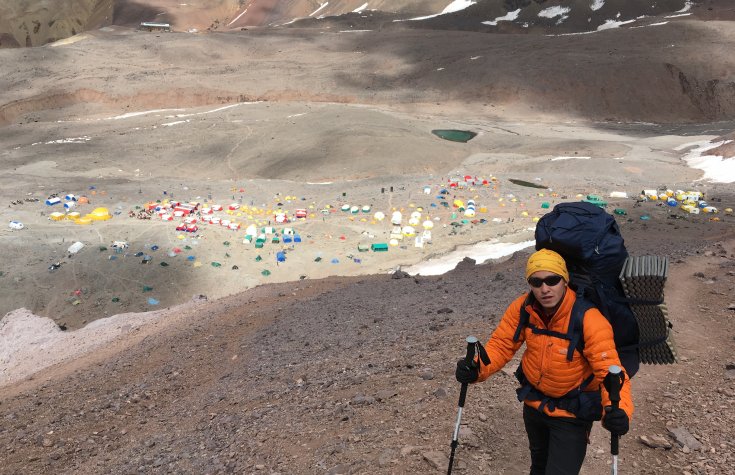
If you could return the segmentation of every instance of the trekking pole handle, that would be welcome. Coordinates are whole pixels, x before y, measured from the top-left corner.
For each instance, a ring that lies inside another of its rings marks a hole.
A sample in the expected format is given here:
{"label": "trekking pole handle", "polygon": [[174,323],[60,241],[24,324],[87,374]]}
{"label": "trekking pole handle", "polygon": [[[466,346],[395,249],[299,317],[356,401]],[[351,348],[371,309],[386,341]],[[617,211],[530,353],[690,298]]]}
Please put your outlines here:
{"label": "trekking pole handle", "polygon": [[[474,360],[476,348],[479,340],[474,336],[468,336],[466,339],[467,345],[467,349],[465,359],[465,361],[469,366]],[[461,408],[464,407],[468,385],[467,383],[463,383],[461,387],[459,402],[458,406]]]}
{"label": "trekking pole handle", "polygon": [[[611,365],[608,370],[608,374],[605,379],[604,383],[610,399],[612,408],[615,409],[619,408],[620,396],[620,391],[622,383],[623,375],[622,369],[616,365]],[[611,454],[615,456],[619,454],[619,436],[615,434],[611,434]]]}

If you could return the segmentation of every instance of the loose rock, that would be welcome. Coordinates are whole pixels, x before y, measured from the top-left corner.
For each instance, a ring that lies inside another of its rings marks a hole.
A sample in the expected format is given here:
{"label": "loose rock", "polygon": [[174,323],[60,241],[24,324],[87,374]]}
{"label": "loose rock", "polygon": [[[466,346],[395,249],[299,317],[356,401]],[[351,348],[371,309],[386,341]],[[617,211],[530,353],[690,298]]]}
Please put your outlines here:
{"label": "loose rock", "polygon": [[652,448],[662,448],[667,450],[672,448],[672,444],[668,439],[661,435],[650,435],[652,436],[640,435],[639,440],[645,445]]}

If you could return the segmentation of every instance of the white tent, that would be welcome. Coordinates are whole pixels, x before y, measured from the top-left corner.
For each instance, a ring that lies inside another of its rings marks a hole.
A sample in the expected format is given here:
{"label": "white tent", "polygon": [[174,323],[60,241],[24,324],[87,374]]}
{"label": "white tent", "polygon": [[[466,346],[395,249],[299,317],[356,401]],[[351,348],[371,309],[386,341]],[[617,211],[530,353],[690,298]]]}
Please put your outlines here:
{"label": "white tent", "polygon": [[74,243],[66,250],[71,254],[75,254],[81,250],[84,246],[85,245],[81,242],[78,241]]}

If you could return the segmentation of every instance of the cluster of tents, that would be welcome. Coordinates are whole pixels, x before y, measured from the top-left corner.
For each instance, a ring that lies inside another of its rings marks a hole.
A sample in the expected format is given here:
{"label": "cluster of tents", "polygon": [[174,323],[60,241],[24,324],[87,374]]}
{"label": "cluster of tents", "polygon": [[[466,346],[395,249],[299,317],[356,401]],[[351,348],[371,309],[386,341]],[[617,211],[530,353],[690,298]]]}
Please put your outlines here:
{"label": "cluster of tents", "polygon": [[[641,191],[641,195],[648,201],[660,201],[671,207],[677,207],[686,212],[692,214],[706,213],[709,214],[715,214],[719,212],[718,208],[710,205],[705,199],[704,193],[697,191],[692,191],[674,190],[668,189],[662,192],[650,189]],[[730,208],[723,210],[728,214],[734,211]],[[712,218],[716,220],[719,218]]]}
{"label": "cluster of tents", "polygon": [[[225,206],[214,204],[202,204],[198,202],[182,203],[170,200],[147,203],[146,208],[157,214],[163,221],[182,217],[182,223],[177,226],[177,230],[191,232],[198,231],[197,224],[219,225],[235,231],[241,230],[244,225],[241,221],[249,221],[242,242],[260,248],[269,243],[276,244],[296,244],[302,242],[301,236],[291,227],[282,227],[278,230],[270,224],[281,226],[315,217],[315,203],[289,211],[284,210],[282,202],[277,203],[279,207],[251,206],[235,203]],[[439,219],[425,214],[424,208],[411,203],[409,207],[414,209],[404,218],[402,207],[400,211],[394,208],[390,215],[390,230],[388,242],[361,244],[357,247],[359,251],[371,250],[380,252],[400,245],[408,239],[413,239],[414,246],[419,248],[433,241],[432,230]],[[464,201],[453,196],[451,202],[447,201],[451,193],[466,189],[473,191],[475,185],[494,186],[495,178],[488,180],[467,175],[460,180],[449,180],[448,184],[439,186],[441,191],[437,197],[443,207],[452,208],[452,219],[456,218],[458,213],[471,220],[478,212],[486,213],[488,208],[478,207],[474,198]],[[335,206],[327,204],[319,211],[325,218],[339,212],[348,216],[349,221],[368,222],[374,226],[386,220],[386,213],[379,211],[373,212],[372,204],[353,204],[345,203]],[[423,186],[424,193],[431,194],[432,186]],[[429,207],[436,208],[441,205],[428,203]]]}
{"label": "cluster of tents", "polygon": [[81,211],[77,211],[77,205],[89,204],[89,199],[85,196],[78,197],[73,194],[66,194],[62,203],[62,198],[54,195],[47,198],[44,203],[48,206],[63,205],[64,212],[57,211],[53,212],[49,215],[49,219],[53,221],[70,221],[80,225],[88,225],[96,221],[105,221],[111,219],[112,216],[107,208],[103,207],[98,207],[89,213],[82,215]]}
{"label": "cluster of tents", "polygon": [[[297,244],[302,242],[301,236],[295,232],[294,228],[288,227],[282,228],[279,233],[275,227],[267,226],[259,228],[256,225],[252,224],[247,227],[242,243],[249,244],[254,244],[254,248],[263,248],[266,243],[278,244],[282,243],[287,244]],[[284,258],[285,261],[285,253]]]}

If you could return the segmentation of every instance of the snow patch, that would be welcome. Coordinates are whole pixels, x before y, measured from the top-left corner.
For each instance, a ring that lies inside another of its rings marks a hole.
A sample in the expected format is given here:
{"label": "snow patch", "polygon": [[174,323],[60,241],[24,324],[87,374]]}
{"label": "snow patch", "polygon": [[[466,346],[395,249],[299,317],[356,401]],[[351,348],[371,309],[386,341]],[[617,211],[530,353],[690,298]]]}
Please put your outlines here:
{"label": "snow patch", "polygon": [[496,26],[499,21],[512,21],[518,18],[518,17],[522,9],[516,9],[518,10],[511,11],[507,13],[503,16],[495,18],[494,20],[481,22],[484,24],[492,26]]}
{"label": "snow patch", "polygon": [[315,15],[320,11],[327,6],[329,2],[324,2],[326,3],[321,4],[315,11],[308,15],[310,16],[310,17]]}
{"label": "snow patch", "polygon": [[137,112],[131,112],[116,116],[107,118],[104,120],[116,120],[125,119],[133,117],[151,114],[156,113],[172,111],[182,111],[186,109],[156,109],[158,110],[153,110]]}
{"label": "snow patch", "polygon": [[593,0],[592,4],[590,5],[590,9],[594,11],[596,11],[602,8],[604,4],[604,0]]}
{"label": "snow patch", "polygon": [[629,27],[632,29],[637,28],[643,28],[653,26],[659,26],[664,25],[669,23],[668,21],[665,21],[661,22],[653,23],[646,25],[642,25]]}
{"label": "snow patch", "polygon": [[361,6],[354,10],[353,9],[353,13],[359,13],[366,9],[368,7],[368,3],[366,2]]}
{"label": "snow patch", "polygon": [[240,18],[247,12],[248,8],[246,7],[239,15],[228,24],[228,26],[232,25],[234,23]]}
{"label": "snow patch", "polygon": [[568,7],[556,6],[552,6],[554,7],[549,7],[540,11],[538,14],[539,17],[548,18],[563,17],[567,15],[572,9]]}
{"label": "snow patch", "polygon": [[675,12],[678,13],[682,13],[686,12],[690,10],[693,4],[693,2],[689,0],[686,0],[684,7],[680,10]]}
{"label": "snow patch", "polygon": [[463,10],[478,2],[472,0],[455,0],[446,7],[440,14],[445,14]]}
{"label": "snow patch", "polygon": [[617,28],[623,25],[635,22],[636,19],[621,21],[608,19],[604,24],[597,26],[597,31],[601,31],[609,29]]}
{"label": "snow patch", "polygon": [[165,123],[162,123],[161,126],[172,126],[180,124],[189,122],[188,118],[187,120],[182,120]]}
{"label": "snow patch", "polygon": [[[91,137],[87,136],[78,137],[68,138],[53,140],[45,142],[45,144],[80,144],[85,143],[91,140]],[[38,144],[37,142],[32,145]]]}
{"label": "snow patch", "polygon": [[482,242],[468,246],[460,246],[454,251],[442,256],[402,269],[409,274],[414,275],[440,275],[452,270],[460,262],[466,257],[474,259],[476,263],[481,264],[491,259],[498,259],[512,254],[518,251],[536,245],[534,240],[519,242],[521,243],[501,242],[497,240]]}
{"label": "snow patch", "polygon": [[[455,0],[447,6],[441,13],[437,14],[407,19],[406,21],[414,21],[428,19],[433,18],[438,16],[463,10],[478,2],[472,0]],[[400,19],[393,21],[396,22],[405,21]]]}
{"label": "snow patch", "polygon": [[128,313],[95,320],[83,328],[73,331],[62,331],[52,319],[38,316],[23,307],[8,313],[0,320],[0,387],[23,379],[43,369],[59,363],[70,361],[93,351],[137,330],[146,324],[155,323],[168,315],[177,315],[193,304],[187,303],[164,310],[142,313]]}
{"label": "snow patch", "polygon": [[705,155],[704,153],[713,149],[732,142],[732,140],[723,140],[718,142],[704,141],[685,144],[676,148],[675,150],[682,150],[689,147],[694,147],[682,157],[688,165],[693,168],[703,170],[704,174],[701,180],[708,180],[715,183],[735,183],[735,156],[727,158],[719,155]]}
{"label": "snow patch", "polygon": [[228,105],[207,111],[193,113],[187,114],[178,114],[173,117],[179,118],[188,117],[207,114],[218,112],[232,108],[237,107],[244,104],[254,104],[260,102],[258,101],[254,102],[242,102]]}

